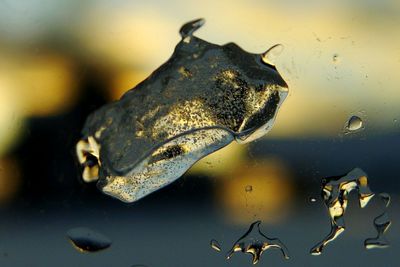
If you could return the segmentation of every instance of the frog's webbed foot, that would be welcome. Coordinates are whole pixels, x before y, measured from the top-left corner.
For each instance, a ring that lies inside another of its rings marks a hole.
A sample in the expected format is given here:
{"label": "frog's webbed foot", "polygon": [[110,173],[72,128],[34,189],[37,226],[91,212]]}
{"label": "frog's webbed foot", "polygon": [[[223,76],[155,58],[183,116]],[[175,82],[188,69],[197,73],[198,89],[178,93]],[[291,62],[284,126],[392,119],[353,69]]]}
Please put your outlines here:
{"label": "frog's webbed foot", "polygon": [[99,153],[100,147],[95,138],[90,136],[86,139],[82,139],[77,143],[76,148],[76,154],[79,162],[83,168],[82,177],[85,182],[93,182],[98,180],[99,174],[99,168],[101,164],[99,158]]}

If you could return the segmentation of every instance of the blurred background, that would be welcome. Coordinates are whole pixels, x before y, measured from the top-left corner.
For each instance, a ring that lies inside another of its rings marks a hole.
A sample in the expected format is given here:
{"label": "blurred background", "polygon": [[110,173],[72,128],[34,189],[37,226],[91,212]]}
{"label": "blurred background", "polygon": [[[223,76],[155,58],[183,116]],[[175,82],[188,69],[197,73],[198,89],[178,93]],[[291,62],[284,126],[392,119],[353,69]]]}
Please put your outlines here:
{"label": "blurred background", "polygon": [[[286,262],[277,251],[265,252],[259,265],[280,266],[375,266],[395,266],[400,259],[394,252],[400,248],[399,215],[400,103],[400,34],[400,2],[395,0],[339,1],[209,1],[100,1],[0,0],[0,215],[0,266],[130,266],[137,264],[152,266],[251,266],[250,255],[236,255],[226,262],[224,254],[254,220],[263,220],[262,229],[269,236],[278,237],[288,246],[292,259]],[[173,184],[132,205],[127,205],[102,194],[93,184],[82,184],[74,153],[74,145],[80,137],[80,131],[88,114],[107,102],[116,100],[168,59],[180,38],[178,31],[183,23],[199,17],[206,18],[206,23],[195,35],[218,45],[233,41],[248,52],[261,53],[279,42],[286,48],[276,60],[276,67],[289,85],[290,92],[279,113],[273,130],[262,139],[248,145],[233,144],[201,160],[183,177]],[[344,174],[358,166],[368,174],[371,189],[375,192],[388,192],[393,198],[388,211],[393,223],[387,235],[393,246],[386,249],[365,251],[362,240],[375,235],[372,219],[381,213],[383,207],[377,198],[365,209],[357,208],[355,195],[351,197],[346,219],[348,227],[344,234],[326,248],[326,252],[319,257],[309,256],[309,249],[329,232],[329,219],[320,196],[322,178]],[[93,254],[79,254],[67,241],[65,233],[74,226],[85,226],[101,232],[113,240],[112,248]],[[345,131],[346,123],[351,116],[359,116],[364,126],[356,132]],[[209,241],[215,237],[223,246],[223,254],[210,249]]]}

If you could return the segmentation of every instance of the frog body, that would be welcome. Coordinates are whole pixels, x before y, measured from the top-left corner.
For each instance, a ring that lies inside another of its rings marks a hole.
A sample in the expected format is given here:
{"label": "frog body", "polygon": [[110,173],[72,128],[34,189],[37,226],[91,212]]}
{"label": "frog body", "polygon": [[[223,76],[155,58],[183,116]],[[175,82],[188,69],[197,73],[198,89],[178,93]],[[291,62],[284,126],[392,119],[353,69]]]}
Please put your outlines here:
{"label": "frog body", "polygon": [[271,129],[278,110],[288,93],[287,85],[274,66],[264,63],[260,54],[247,53],[234,43],[229,43],[222,46],[210,43],[194,36],[193,32],[203,24],[204,20],[195,20],[184,25],[181,29],[182,40],[178,43],[171,58],[151,74],[148,78],[126,93],[118,101],[105,105],[88,117],[82,132],[82,138],[78,143],[76,148],[79,161],[83,166],[83,180],[88,182],[96,181],[99,188],[105,193],[126,202],[131,203],[167,185],[182,176],[196,161],[236,140],[241,143],[249,142],[262,136]]}

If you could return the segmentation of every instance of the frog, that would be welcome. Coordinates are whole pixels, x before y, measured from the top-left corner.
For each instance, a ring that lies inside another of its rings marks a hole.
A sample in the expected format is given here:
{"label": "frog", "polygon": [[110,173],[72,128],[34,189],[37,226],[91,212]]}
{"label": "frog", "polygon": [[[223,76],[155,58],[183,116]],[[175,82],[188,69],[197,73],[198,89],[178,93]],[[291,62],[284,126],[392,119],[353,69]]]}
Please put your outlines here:
{"label": "frog", "polygon": [[224,147],[234,141],[243,144],[259,139],[272,129],[278,111],[288,94],[288,86],[274,65],[264,59],[267,52],[259,54],[247,52],[233,42],[220,45],[208,42],[192,34],[204,24],[205,19],[197,19],[188,22],[179,29],[181,39],[177,44],[171,57],[147,78],[125,93],[119,100],[106,104],[88,116],[81,132],[81,138],[76,145],[76,156],[82,168],[82,178],[84,182],[96,182],[97,186],[102,192],[126,203],[133,203],[170,184],[179,178],[200,159]]}

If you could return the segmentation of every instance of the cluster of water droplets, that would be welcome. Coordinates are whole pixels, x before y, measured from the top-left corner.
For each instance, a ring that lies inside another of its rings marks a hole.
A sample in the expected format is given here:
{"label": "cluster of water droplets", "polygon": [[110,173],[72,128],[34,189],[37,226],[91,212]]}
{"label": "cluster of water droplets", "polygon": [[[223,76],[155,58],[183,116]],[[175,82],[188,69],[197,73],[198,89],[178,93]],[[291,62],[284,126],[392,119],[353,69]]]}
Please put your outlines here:
{"label": "cluster of water droplets", "polygon": [[[331,231],[326,237],[312,248],[310,252],[313,255],[320,255],[327,244],[334,240],[345,231],[345,224],[344,217],[348,203],[348,196],[350,192],[354,190],[358,192],[359,205],[363,209],[375,195],[369,188],[367,175],[360,168],[355,168],[346,175],[338,177],[332,177],[324,179],[322,183],[322,195],[331,220]],[[367,249],[379,247],[385,247],[389,245],[383,235],[389,227],[391,223],[385,211],[380,215],[374,219],[374,224],[378,234],[376,238],[369,238],[365,240],[364,244]],[[385,204],[386,209],[390,202],[390,196],[385,193],[380,194],[380,195]]]}
{"label": "cluster of water droplets", "polygon": [[[263,234],[260,228],[261,221],[256,221],[250,225],[250,227],[244,235],[243,235],[236,241],[228,252],[226,258],[228,260],[232,257],[234,253],[239,252],[250,254],[252,257],[252,263],[257,265],[263,252],[269,249],[279,249],[282,253],[285,259],[289,259],[289,254],[287,249],[285,245],[277,238],[270,238]],[[217,240],[212,239],[209,245],[215,250],[219,252],[221,251],[221,247]]]}

